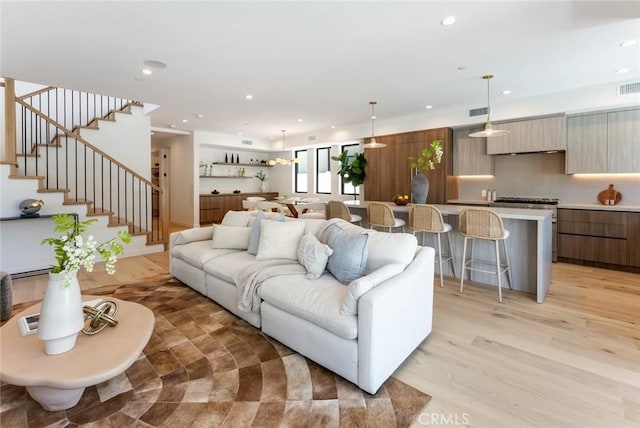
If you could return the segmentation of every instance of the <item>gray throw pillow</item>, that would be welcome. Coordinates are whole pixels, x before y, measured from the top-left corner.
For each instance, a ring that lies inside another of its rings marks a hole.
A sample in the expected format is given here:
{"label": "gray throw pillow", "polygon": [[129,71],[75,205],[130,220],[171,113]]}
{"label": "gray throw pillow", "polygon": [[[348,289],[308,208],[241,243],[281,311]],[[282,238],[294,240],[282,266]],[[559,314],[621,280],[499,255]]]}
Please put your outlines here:
{"label": "gray throw pillow", "polygon": [[300,241],[297,252],[297,255],[299,263],[304,266],[307,271],[306,278],[312,280],[318,279],[323,273],[326,267],[329,255],[333,254],[333,250],[327,245],[322,243],[311,233],[307,232]]}
{"label": "gray throw pillow", "polygon": [[342,284],[347,284],[363,275],[366,267],[368,251],[367,243],[369,238],[367,234],[352,235],[336,225],[330,231],[328,242],[329,247],[333,250],[333,254],[328,258],[327,268]]}
{"label": "gray throw pillow", "polygon": [[285,222],[285,216],[282,214],[275,216],[271,217],[267,217],[263,212],[259,212],[256,216],[255,221],[253,224],[247,250],[248,254],[257,255],[259,244],[260,242],[261,228],[260,224],[262,220],[268,220],[281,222]]}

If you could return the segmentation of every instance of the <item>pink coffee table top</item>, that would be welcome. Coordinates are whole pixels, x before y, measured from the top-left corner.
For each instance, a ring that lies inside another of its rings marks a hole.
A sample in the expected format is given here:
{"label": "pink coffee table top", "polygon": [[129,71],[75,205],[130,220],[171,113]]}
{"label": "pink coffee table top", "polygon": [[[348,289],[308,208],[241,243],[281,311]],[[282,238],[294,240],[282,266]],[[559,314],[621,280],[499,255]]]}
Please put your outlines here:
{"label": "pink coffee table top", "polygon": [[[116,317],[119,323],[116,327],[108,327],[98,334],[91,336],[79,333],[75,348],[60,355],[47,355],[44,350],[44,344],[37,338],[37,334],[22,337],[16,323],[20,317],[39,312],[41,303],[28,308],[16,315],[0,329],[0,380],[10,384],[21,386],[43,386],[62,389],[71,389],[95,385],[110,379],[122,373],[136,361],[151,337],[155,322],[155,317],[151,310],[139,304],[113,298],[120,305]],[[83,301],[112,297],[83,295]]]}

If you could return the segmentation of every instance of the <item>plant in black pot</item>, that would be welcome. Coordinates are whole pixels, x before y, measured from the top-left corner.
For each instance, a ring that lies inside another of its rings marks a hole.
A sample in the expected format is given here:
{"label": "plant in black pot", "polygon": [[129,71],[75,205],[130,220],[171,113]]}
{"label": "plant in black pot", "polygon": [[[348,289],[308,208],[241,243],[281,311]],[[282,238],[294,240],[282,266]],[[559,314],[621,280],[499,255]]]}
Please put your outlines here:
{"label": "plant in black pot", "polygon": [[[367,161],[365,158],[363,153],[357,153],[350,155],[346,149],[337,156],[332,156],[332,159],[340,162],[340,166],[337,173],[341,178],[344,183],[350,184],[355,187],[357,187],[364,183],[365,177],[366,177],[365,168]],[[357,196],[354,192],[354,201]]]}

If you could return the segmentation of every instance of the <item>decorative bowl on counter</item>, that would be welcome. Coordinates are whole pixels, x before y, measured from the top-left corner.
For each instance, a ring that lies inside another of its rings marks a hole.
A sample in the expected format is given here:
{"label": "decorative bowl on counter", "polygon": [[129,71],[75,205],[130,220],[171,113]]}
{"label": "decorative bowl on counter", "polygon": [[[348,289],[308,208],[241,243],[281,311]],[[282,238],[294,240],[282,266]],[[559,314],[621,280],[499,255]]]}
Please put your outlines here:
{"label": "decorative bowl on counter", "polygon": [[408,195],[397,194],[393,200],[394,203],[399,206],[403,206],[407,205],[410,201],[410,199]]}

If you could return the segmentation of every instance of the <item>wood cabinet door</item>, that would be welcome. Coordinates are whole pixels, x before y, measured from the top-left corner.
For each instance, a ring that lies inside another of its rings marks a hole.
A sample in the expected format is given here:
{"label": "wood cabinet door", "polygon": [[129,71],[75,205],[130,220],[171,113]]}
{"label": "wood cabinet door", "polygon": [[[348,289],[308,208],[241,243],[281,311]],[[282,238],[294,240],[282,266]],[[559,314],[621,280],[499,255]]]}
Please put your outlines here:
{"label": "wood cabinet door", "polygon": [[607,134],[607,172],[612,173],[640,173],[640,109],[635,110],[630,110],[608,113],[607,117],[608,121]]}
{"label": "wood cabinet door", "polygon": [[626,213],[627,231],[627,265],[630,266],[640,267],[640,213],[630,212]]}
{"label": "wood cabinet door", "polygon": [[465,129],[463,130],[458,130],[454,132],[453,160],[453,175],[494,175],[494,160],[493,156],[487,154],[487,138],[477,138],[469,137],[468,134],[476,130],[470,129]]}
{"label": "wood cabinet door", "polygon": [[558,150],[566,150],[565,115],[553,116],[495,124],[494,128],[509,131],[509,134],[499,137],[487,138],[487,154],[494,154],[528,153]]}
{"label": "wood cabinet door", "polygon": [[607,113],[601,113],[595,114],[575,116],[567,118],[567,139],[566,162],[566,173],[570,174],[575,173],[605,173],[607,168]]}

